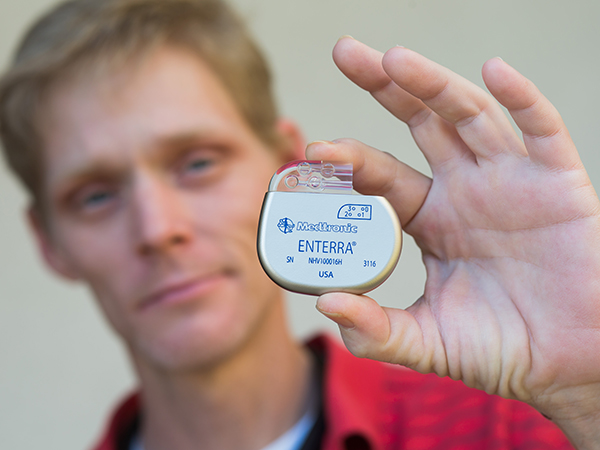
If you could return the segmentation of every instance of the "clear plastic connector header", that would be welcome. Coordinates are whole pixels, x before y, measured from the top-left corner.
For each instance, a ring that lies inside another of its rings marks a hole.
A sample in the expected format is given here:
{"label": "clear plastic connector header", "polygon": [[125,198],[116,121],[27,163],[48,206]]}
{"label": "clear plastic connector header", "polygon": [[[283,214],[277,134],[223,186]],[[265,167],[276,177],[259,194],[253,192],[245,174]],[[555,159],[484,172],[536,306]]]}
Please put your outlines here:
{"label": "clear plastic connector header", "polygon": [[273,176],[269,185],[269,191],[292,192],[334,193],[351,193],[353,188],[352,181],[352,164],[346,163],[336,163],[317,161],[300,161],[291,162],[281,167]]}

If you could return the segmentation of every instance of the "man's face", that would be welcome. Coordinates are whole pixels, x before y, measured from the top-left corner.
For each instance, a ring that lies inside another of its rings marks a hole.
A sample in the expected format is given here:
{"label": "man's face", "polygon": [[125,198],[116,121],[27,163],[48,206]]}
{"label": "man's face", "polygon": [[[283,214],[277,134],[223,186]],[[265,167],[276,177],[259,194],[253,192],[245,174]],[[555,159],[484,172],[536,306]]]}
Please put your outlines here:
{"label": "man's face", "polygon": [[89,284],[111,324],[137,355],[158,366],[176,368],[210,363],[232,351],[256,329],[282,295],[264,274],[256,256],[255,244],[258,215],[269,178],[284,160],[255,136],[212,71],[198,58],[182,50],[163,48],[152,54],[140,67],[91,82],[80,76],[57,87],[50,98],[43,127],[48,214],[47,249],[54,267]]}

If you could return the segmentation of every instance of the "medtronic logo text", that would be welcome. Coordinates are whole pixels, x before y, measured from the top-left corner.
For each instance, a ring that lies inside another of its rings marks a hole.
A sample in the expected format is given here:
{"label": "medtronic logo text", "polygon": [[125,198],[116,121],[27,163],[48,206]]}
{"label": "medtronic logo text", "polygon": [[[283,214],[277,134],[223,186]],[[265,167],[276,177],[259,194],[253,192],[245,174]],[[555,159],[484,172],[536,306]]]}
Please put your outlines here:
{"label": "medtronic logo text", "polygon": [[282,233],[286,234],[291,233],[293,230],[295,225],[294,224],[292,220],[288,218],[284,218],[280,219],[277,225],[277,226]]}
{"label": "medtronic logo text", "polygon": [[297,225],[296,231],[326,232],[335,233],[358,233],[358,226],[349,223],[346,225],[331,225],[325,222],[320,222],[317,224],[313,224],[306,222],[298,222]]}

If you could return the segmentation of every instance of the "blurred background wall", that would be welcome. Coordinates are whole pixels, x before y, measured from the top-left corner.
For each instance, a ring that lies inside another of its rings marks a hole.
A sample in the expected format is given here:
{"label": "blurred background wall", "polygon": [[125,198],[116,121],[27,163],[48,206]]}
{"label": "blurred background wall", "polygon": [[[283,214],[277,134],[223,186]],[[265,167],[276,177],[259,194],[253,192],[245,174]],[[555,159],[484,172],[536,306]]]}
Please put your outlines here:
{"label": "blurred background wall", "polygon": [[[593,0],[338,0],[235,0],[235,4],[247,20],[273,64],[282,113],[300,122],[308,140],[354,137],[393,154],[426,173],[428,169],[405,126],[395,120],[364,92],[349,83],[331,62],[331,49],[340,35],[349,34],[382,51],[399,44],[418,51],[482,86],[479,69],[485,60],[498,55],[535,82],[563,115],[595,186],[600,186],[599,126],[600,120],[600,59],[598,55],[600,3]],[[48,274],[39,259],[22,216],[27,200],[5,165],[0,162],[0,449],[86,449],[99,434],[111,406],[135,384],[118,342],[107,329],[84,287],[65,283]],[[390,280],[372,294],[382,305],[406,307],[422,293],[425,276],[417,249],[408,237],[399,265]],[[25,26],[55,2],[48,0],[1,0],[0,5],[0,68],[5,66]],[[293,330],[300,338],[324,327],[336,331],[314,308],[314,298],[293,295],[288,302]]]}

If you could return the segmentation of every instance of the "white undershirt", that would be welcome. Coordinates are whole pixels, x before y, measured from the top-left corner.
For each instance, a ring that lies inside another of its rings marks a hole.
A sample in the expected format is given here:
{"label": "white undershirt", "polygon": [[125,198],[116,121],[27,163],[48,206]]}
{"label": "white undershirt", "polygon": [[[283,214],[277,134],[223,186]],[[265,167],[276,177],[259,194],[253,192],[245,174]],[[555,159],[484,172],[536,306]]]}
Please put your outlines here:
{"label": "white undershirt", "polygon": [[[302,416],[298,422],[279,437],[261,450],[299,450],[308,436],[317,419],[319,411],[319,394],[314,382],[310,390],[310,398],[308,402],[306,413]],[[145,450],[141,440],[141,436],[139,432],[133,437],[130,445],[129,450]]]}
{"label": "white undershirt", "polygon": [[299,450],[308,436],[317,419],[318,410],[311,407],[295,425],[274,441],[261,450]]}
{"label": "white undershirt", "polygon": [[[299,450],[306,439],[309,433],[316,421],[318,412],[316,408],[310,408],[296,424],[281,436],[261,450]],[[144,450],[144,447],[141,441],[141,435],[138,433],[132,440],[130,447],[130,450]]]}

